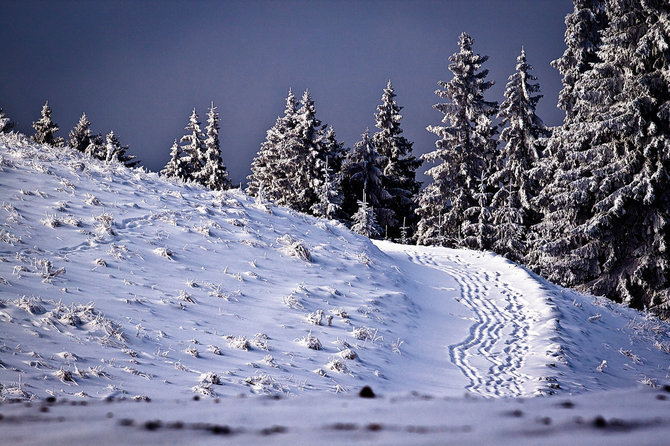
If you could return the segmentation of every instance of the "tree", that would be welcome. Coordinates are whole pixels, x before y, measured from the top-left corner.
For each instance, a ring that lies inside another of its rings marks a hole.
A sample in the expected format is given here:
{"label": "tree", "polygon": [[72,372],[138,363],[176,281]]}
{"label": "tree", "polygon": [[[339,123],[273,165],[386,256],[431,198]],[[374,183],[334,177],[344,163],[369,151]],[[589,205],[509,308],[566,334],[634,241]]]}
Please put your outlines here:
{"label": "tree", "polygon": [[323,176],[324,180],[318,192],[317,201],[311,208],[312,214],[318,217],[332,219],[337,217],[341,208],[342,198],[339,181],[339,176],[333,174],[329,167],[329,161],[327,158],[323,170]]}
{"label": "tree", "polygon": [[227,170],[222,160],[219,139],[219,116],[212,102],[209,110],[206,131],[207,137],[204,142],[205,151],[204,156],[204,164],[201,170],[197,174],[198,180],[205,186],[213,190],[225,190],[230,188],[231,184]]}
{"label": "tree", "polygon": [[14,124],[9,117],[7,117],[4,111],[0,107],[0,133],[7,133],[11,131],[14,127]]}
{"label": "tree", "polygon": [[[425,173],[434,179],[419,195],[417,213],[420,218],[417,228],[417,243],[422,244],[437,244],[449,246],[464,246],[464,230],[470,225],[479,224],[478,212],[467,210],[481,206],[476,197],[482,177],[487,181],[491,162],[495,156],[496,142],[493,138],[496,130],[491,121],[496,112],[497,104],[484,100],[484,92],[492,86],[494,82],[485,80],[489,70],[479,70],[489,57],[473,53],[472,49],[473,39],[463,32],[458,41],[459,51],[451,56],[449,68],[454,76],[450,82],[438,81],[440,87],[435,94],[451,102],[438,104],[433,107],[444,114],[443,122],[446,126],[430,126],[426,129],[439,136],[435,150],[422,156],[423,161],[440,163]],[[482,246],[488,246],[491,240],[487,240]]]}
{"label": "tree", "polygon": [[104,161],[108,162],[118,162],[129,168],[136,167],[139,163],[135,156],[127,154],[128,146],[122,146],[119,140],[112,130],[105,136]]}
{"label": "tree", "polygon": [[295,135],[295,130],[297,123],[297,114],[298,104],[291,90],[289,90],[283,117],[278,117],[275,123],[266,133],[266,139],[261,145],[259,152],[252,162],[251,173],[248,178],[247,193],[252,196],[257,196],[261,189],[268,199],[279,200],[284,196],[284,191],[280,184],[287,187],[285,173],[279,168],[281,157],[288,154],[280,154],[280,147],[291,146],[284,141]]}
{"label": "tree", "polygon": [[493,250],[517,262],[522,260],[526,253],[525,239],[530,226],[538,221],[538,217],[533,213],[531,202],[539,192],[538,186],[531,177],[531,170],[535,167],[541,156],[541,148],[540,139],[549,136],[548,131],[536,113],[537,104],[541,97],[539,84],[534,82],[538,79],[531,74],[532,66],[527,63],[525,50],[523,48],[517,60],[516,71],[509,78],[504,95],[505,99],[500,106],[497,117],[501,120],[502,131],[499,138],[504,144],[497,157],[495,172],[490,178],[496,191],[492,198],[492,219],[495,230]]}
{"label": "tree", "polygon": [[183,181],[186,181],[188,177],[188,163],[176,139],[175,139],[171,148],[170,155],[170,159],[163,170],[159,173],[169,178],[177,178]]}
{"label": "tree", "polygon": [[391,211],[383,206],[392,198],[382,186],[382,173],[380,159],[372,143],[368,128],[361,136],[362,140],[356,143],[353,149],[348,155],[343,166],[343,189],[345,194],[343,208],[344,214],[352,218],[360,206],[361,201],[355,198],[362,190],[366,196],[365,203],[375,212],[375,220],[384,224],[391,219]]}
{"label": "tree", "polygon": [[189,122],[185,128],[187,132],[180,140],[180,148],[183,160],[182,163],[185,175],[183,179],[189,181],[197,181],[199,172],[203,169],[205,162],[205,149],[204,138],[201,130],[199,118],[195,108],[189,118]]}
{"label": "tree", "polygon": [[105,160],[107,152],[103,138],[101,134],[90,135],[89,143],[84,152],[89,156],[95,158],[99,160]]}
{"label": "tree", "polygon": [[398,106],[395,100],[396,95],[390,80],[382,94],[381,103],[378,107],[375,116],[377,132],[372,136],[372,142],[380,159],[382,174],[382,186],[389,193],[390,197],[384,205],[390,212],[388,221],[384,222],[388,227],[388,233],[391,238],[399,238],[403,221],[412,226],[416,221],[415,207],[415,200],[420,188],[420,184],[416,179],[416,170],[422,163],[412,155],[412,144],[402,135],[403,131],[400,126],[401,114],[402,107]]}
{"label": "tree", "polygon": [[[670,294],[668,246],[670,198],[666,192],[670,186],[670,84],[667,77],[670,72],[670,4],[663,1],[630,0],[625,2],[612,0],[605,3],[608,23],[602,34],[596,62],[576,80],[572,104],[575,120],[566,120],[561,137],[566,149],[552,182],[544,193],[555,198],[547,207],[545,219],[536,232],[538,237],[536,267],[542,274],[557,282],[625,302],[638,309],[649,308],[665,316],[670,315]],[[561,232],[554,239],[541,231],[550,223],[556,223]]]}
{"label": "tree", "polygon": [[366,193],[363,191],[363,200],[358,202],[358,209],[352,219],[353,221],[352,230],[361,235],[371,238],[376,238],[381,234],[382,228],[377,224],[374,209],[370,207],[366,199]]}
{"label": "tree", "polygon": [[68,145],[72,148],[81,152],[85,152],[91,142],[91,136],[90,123],[85,113],[84,112],[75,126],[69,133],[69,138]]}
{"label": "tree", "polygon": [[41,118],[37,121],[32,123],[36,133],[31,137],[36,143],[48,144],[56,147],[60,147],[65,143],[61,137],[56,137],[55,134],[59,129],[58,125],[52,121],[51,114],[52,112],[47,100],[44,105],[41,112]]}

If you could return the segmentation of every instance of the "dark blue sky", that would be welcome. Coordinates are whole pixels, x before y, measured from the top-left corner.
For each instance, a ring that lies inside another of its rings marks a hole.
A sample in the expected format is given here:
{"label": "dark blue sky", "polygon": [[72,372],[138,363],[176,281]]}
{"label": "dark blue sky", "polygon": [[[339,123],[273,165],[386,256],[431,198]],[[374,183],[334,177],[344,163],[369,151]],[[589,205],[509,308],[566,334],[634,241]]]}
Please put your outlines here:
{"label": "dark blue sky", "polygon": [[339,139],[352,146],[367,126],[374,127],[374,113],[387,79],[392,79],[403,113],[402,126],[417,155],[434,149],[435,136],[424,129],[439,122],[442,115],[431,107],[439,100],[434,94],[437,80],[449,80],[448,57],[456,51],[458,34],[465,31],[475,38],[475,51],[490,57],[485,67],[490,70],[489,78],[497,81],[486,99],[500,101],[508,77],[523,44],[545,95],[537,111],[549,126],[561,123],[563,114],[556,106],[561,76],[548,64],[563,53],[564,16],[573,9],[571,0],[311,1],[61,1],[0,0],[0,105],[17,124],[20,131],[32,134],[31,122],[38,119],[42,103],[48,98],[63,137],[86,111],[95,132],[105,133],[112,129],[149,170],[159,170],[167,161],[172,140],[181,136],[192,107],[196,107],[203,121],[210,101],[214,101],[222,117],[222,152],[234,183],[244,179],[266,131],[282,111],[287,90],[291,86],[298,97],[308,87],[316,102],[318,118],[334,127]]}

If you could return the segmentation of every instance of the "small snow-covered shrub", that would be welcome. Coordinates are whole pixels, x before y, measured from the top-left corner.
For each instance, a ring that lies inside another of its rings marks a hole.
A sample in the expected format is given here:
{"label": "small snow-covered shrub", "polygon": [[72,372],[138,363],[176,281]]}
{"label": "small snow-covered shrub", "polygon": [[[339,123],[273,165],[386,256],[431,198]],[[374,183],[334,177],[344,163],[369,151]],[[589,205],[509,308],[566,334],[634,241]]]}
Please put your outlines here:
{"label": "small snow-covered shrub", "polygon": [[209,345],[207,350],[216,355],[222,355],[222,353],[219,347],[214,345]]}
{"label": "small snow-covered shrub", "polygon": [[331,310],[329,311],[335,315],[343,319],[348,319],[349,317],[348,313],[342,307],[338,307]]}
{"label": "small snow-covered shrub", "polygon": [[169,249],[165,247],[160,247],[153,250],[153,252],[157,255],[161,257],[168,258],[169,260],[173,260],[173,252]]}
{"label": "small snow-covered shrub", "polygon": [[43,305],[42,299],[38,297],[31,297],[23,296],[13,302],[19,308],[31,314],[36,315],[44,314],[46,311]]}
{"label": "small snow-covered shrub", "polygon": [[262,350],[268,351],[269,349],[268,342],[267,342],[269,338],[266,334],[262,333],[257,333],[252,341],[251,341],[254,346],[259,349]]}
{"label": "small snow-covered shrub", "polygon": [[318,338],[312,335],[311,331],[310,331],[307,336],[300,339],[299,342],[301,345],[305,346],[310,349],[315,350],[320,350],[322,349],[322,345]]}
{"label": "small snow-covered shrub", "polygon": [[113,221],[113,217],[108,213],[102,213],[102,214],[95,216],[94,219],[98,224],[96,227],[97,233],[102,234],[115,235],[114,231],[112,227]]}
{"label": "small snow-covered shrub", "polygon": [[248,350],[252,347],[246,337],[242,336],[232,338],[229,342],[229,346],[232,348],[246,350],[244,351]]}
{"label": "small snow-covered shrub", "polygon": [[178,296],[178,299],[189,303],[196,303],[195,299],[194,299],[190,293],[188,293],[184,290],[180,290],[180,292]]}
{"label": "small snow-covered shrub", "polygon": [[86,201],[85,199],[86,204],[93,206],[101,206],[102,204],[98,198],[89,193],[87,193],[85,194],[86,198]]}
{"label": "small snow-covered shrub", "polygon": [[358,356],[356,352],[353,350],[348,348],[346,349],[341,351],[337,354],[343,359],[355,360]]}
{"label": "small snow-covered shrub", "polygon": [[282,301],[286,305],[291,308],[296,309],[304,309],[304,308],[300,301],[296,296],[296,295],[295,291],[293,291],[287,296],[283,297]]}
{"label": "small snow-covered shrub", "polygon": [[634,354],[633,352],[629,350],[625,350],[622,348],[620,348],[619,353],[630,358],[635,364],[642,364],[642,361],[639,356]]}
{"label": "small snow-covered shrub", "polygon": [[359,340],[366,340],[370,339],[370,340],[374,339],[375,335],[375,333],[370,329],[365,327],[362,327],[358,328],[354,328],[351,333],[351,335],[355,338]]}
{"label": "small snow-covered shrub", "polygon": [[98,258],[94,260],[94,264],[97,266],[107,267],[105,266],[107,266],[106,262],[102,258]]}
{"label": "small snow-covered shrub", "polygon": [[272,355],[266,355],[263,360],[266,364],[274,368],[279,368],[279,366]]}
{"label": "small snow-covered shrub", "polygon": [[52,228],[56,228],[62,226],[62,223],[59,218],[55,215],[47,215],[47,216],[39,221],[45,226]]}
{"label": "small snow-covered shrub", "polygon": [[311,255],[308,249],[302,241],[295,239],[288,234],[287,234],[277,239],[278,243],[283,246],[282,250],[285,254],[299,258],[310,263],[311,259]]}
{"label": "small snow-covered shrub", "polygon": [[189,354],[192,356],[196,358],[199,358],[199,353],[197,349],[193,347],[189,346],[189,347],[185,349],[185,353]]}
{"label": "small snow-covered shrub", "polygon": [[334,371],[338,373],[346,373],[350,372],[344,361],[338,358],[335,358],[325,365],[328,370]]}
{"label": "small snow-covered shrub", "polygon": [[307,315],[306,320],[311,324],[321,326],[323,318],[324,312],[320,309],[316,311]]}
{"label": "small snow-covered shrub", "polygon": [[196,393],[203,395],[203,396],[212,397],[217,396],[212,388],[211,384],[207,383],[203,384],[192,387],[191,390]]}
{"label": "small snow-covered shrub", "polygon": [[112,244],[108,252],[112,257],[118,260],[124,260],[125,256],[128,252],[127,248],[123,245],[118,245]]}
{"label": "small snow-covered shrub", "polygon": [[61,367],[58,371],[54,372],[54,374],[61,382],[65,383],[70,382],[74,383],[75,382],[71,372],[62,368]]}
{"label": "small snow-covered shrub", "polygon": [[264,373],[260,373],[251,377],[245,378],[244,383],[250,386],[252,390],[256,393],[272,393],[285,392],[286,390],[278,381],[268,374]]}
{"label": "small snow-covered shrub", "polygon": [[210,371],[200,375],[199,380],[200,384],[207,384],[222,385],[222,381],[221,380],[217,374],[211,371]]}

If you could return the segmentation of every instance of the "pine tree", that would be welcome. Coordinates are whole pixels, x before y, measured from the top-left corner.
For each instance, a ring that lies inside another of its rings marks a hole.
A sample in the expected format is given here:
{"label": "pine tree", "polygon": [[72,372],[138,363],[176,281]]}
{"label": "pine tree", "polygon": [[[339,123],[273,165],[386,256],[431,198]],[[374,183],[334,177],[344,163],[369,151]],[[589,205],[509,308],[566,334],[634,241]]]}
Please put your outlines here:
{"label": "pine tree", "polygon": [[509,78],[504,95],[505,99],[500,106],[498,117],[503,128],[499,139],[505,143],[497,156],[495,173],[491,177],[493,185],[497,190],[492,198],[492,218],[495,231],[493,250],[515,261],[521,261],[526,253],[525,241],[529,227],[537,222],[538,218],[533,211],[531,202],[539,192],[537,183],[533,180],[531,172],[535,167],[541,156],[541,146],[540,139],[550,134],[536,113],[536,106],[541,97],[539,84],[534,82],[538,79],[531,74],[532,68],[527,62],[524,49],[517,59],[516,71]]}
{"label": "pine tree", "polygon": [[346,216],[351,216],[351,220],[361,204],[356,198],[362,190],[367,197],[365,201],[374,212],[376,222],[388,222],[391,211],[384,207],[391,197],[389,193],[384,189],[382,182],[382,173],[380,159],[372,142],[368,128],[361,136],[362,140],[356,143],[353,149],[348,155],[343,164],[343,186],[344,196],[343,211]]}
{"label": "pine tree", "polygon": [[31,137],[36,143],[48,144],[57,147],[61,147],[64,143],[63,138],[54,136],[59,129],[58,125],[52,121],[51,114],[52,112],[47,101],[43,107],[41,113],[41,118],[37,121],[32,123],[36,133]]}
{"label": "pine tree", "polygon": [[75,126],[69,133],[69,138],[68,145],[72,148],[81,152],[85,152],[91,142],[91,136],[90,123],[85,113],[84,112]]}
{"label": "pine tree", "polygon": [[118,162],[129,168],[136,167],[139,163],[136,157],[127,153],[128,146],[122,146],[118,138],[112,130],[105,136],[105,151],[104,160],[109,163],[112,162]]}
{"label": "pine tree", "polygon": [[309,90],[305,90],[301,100],[301,106],[297,114],[296,136],[300,139],[300,144],[296,147],[299,151],[294,155],[295,169],[292,175],[294,190],[298,191],[301,198],[296,204],[295,209],[307,213],[317,201],[317,194],[324,180],[322,173],[328,153],[327,154],[323,143],[325,126],[316,117],[315,105]]}
{"label": "pine tree", "polygon": [[[670,82],[670,4],[664,1],[613,0],[606,2],[607,26],[603,31],[596,62],[575,81],[572,106],[576,120],[565,119],[560,142],[566,147],[553,180],[543,194],[554,199],[546,208],[545,221],[539,226],[536,259],[537,269],[554,281],[625,302],[639,309],[647,307],[666,316],[670,315],[670,292],[668,252],[670,198],[666,192],[670,186]],[[555,224],[560,232],[557,237],[542,232],[550,224]]]}
{"label": "pine tree", "polygon": [[284,142],[295,135],[295,129],[297,125],[297,114],[298,104],[291,90],[289,90],[283,117],[278,117],[274,125],[266,132],[266,139],[262,144],[257,156],[253,160],[246,191],[250,196],[257,196],[259,191],[262,190],[267,199],[278,201],[284,196],[284,190],[278,185],[282,184],[287,187],[285,175],[280,168],[281,156],[287,154],[280,154],[280,146],[292,146]]}
{"label": "pine tree", "polygon": [[329,161],[327,158],[323,170],[323,176],[324,180],[318,192],[317,202],[312,206],[311,211],[313,215],[323,218],[332,219],[337,217],[341,208],[342,198],[339,182],[339,176],[334,174],[329,168]]}
{"label": "pine tree", "polygon": [[[479,186],[482,179],[488,180],[490,165],[495,155],[496,142],[493,138],[496,130],[490,119],[496,112],[496,103],[484,100],[484,92],[492,86],[494,82],[485,80],[489,70],[479,70],[489,57],[473,53],[472,49],[473,39],[464,33],[459,36],[459,51],[451,56],[449,70],[455,75],[450,82],[441,81],[437,84],[444,89],[434,92],[440,97],[451,101],[434,105],[436,109],[445,115],[442,121],[447,126],[428,126],[428,130],[438,135],[437,149],[422,156],[423,161],[440,163],[425,173],[434,179],[419,195],[417,213],[420,218],[417,229],[417,240],[419,244],[441,244],[449,246],[463,246],[464,231],[472,232],[471,225],[479,225],[479,213],[467,209],[482,207],[475,197],[480,193]],[[491,244],[487,239],[483,246]]]}
{"label": "pine tree", "polygon": [[375,115],[377,131],[372,137],[372,141],[377,153],[381,157],[382,179],[382,185],[389,194],[391,198],[383,205],[390,210],[388,220],[383,222],[388,228],[389,236],[394,239],[400,236],[402,221],[414,226],[416,220],[415,207],[415,200],[420,188],[420,184],[416,179],[416,171],[421,164],[412,154],[412,143],[402,136],[403,132],[400,125],[402,107],[398,106],[395,100],[396,95],[390,80],[383,92],[380,104]]}
{"label": "pine tree", "polygon": [[159,173],[169,178],[177,178],[183,181],[186,181],[188,177],[188,162],[182,151],[181,147],[179,145],[177,140],[175,139],[171,148],[170,155],[170,159],[163,170]]}
{"label": "pine tree", "polygon": [[105,160],[107,152],[107,150],[101,134],[90,135],[89,143],[84,152],[89,156],[99,160]]}
{"label": "pine tree", "polygon": [[229,179],[227,170],[222,160],[219,139],[219,116],[212,102],[209,110],[206,131],[207,138],[204,142],[205,149],[204,158],[204,166],[197,174],[197,180],[210,189],[215,190],[225,190],[231,188],[231,183]]}
{"label": "pine tree", "polygon": [[365,192],[363,192],[363,200],[358,202],[358,209],[352,219],[353,221],[352,230],[361,235],[371,238],[378,238],[382,231],[381,227],[377,223],[374,210],[367,201]]}
{"label": "pine tree", "polygon": [[14,124],[9,117],[7,117],[4,111],[0,107],[0,133],[7,133],[11,131],[14,127]]}
{"label": "pine tree", "polygon": [[199,118],[195,108],[189,118],[189,122],[185,128],[187,132],[180,140],[180,149],[182,153],[185,175],[182,179],[188,181],[197,181],[199,172],[201,172],[205,163],[205,149],[204,138],[201,130]]}

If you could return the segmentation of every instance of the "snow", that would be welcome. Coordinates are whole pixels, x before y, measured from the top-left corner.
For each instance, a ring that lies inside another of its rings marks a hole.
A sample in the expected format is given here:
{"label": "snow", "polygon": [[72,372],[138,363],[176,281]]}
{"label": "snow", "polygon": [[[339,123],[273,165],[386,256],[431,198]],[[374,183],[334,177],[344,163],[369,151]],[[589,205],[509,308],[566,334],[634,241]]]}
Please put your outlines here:
{"label": "snow", "polygon": [[[559,442],[578,434],[584,442],[628,443],[633,435],[653,442],[668,434],[670,410],[664,391],[650,388],[667,383],[670,346],[667,324],[629,308],[552,285],[510,261],[489,253],[373,242],[332,221],[313,218],[249,198],[238,190],[209,191],[199,186],[166,180],[152,173],[89,159],[74,151],[39,145],[14,134],[0,135],[0,400],[35,399],[32,405],[0,403],[2,439],[13,444],[112,442],[138,443],[187,440],[194,435],[200,443],[217,441],[203,423],[229,425],[242,442],[257,441],[262,429],[285,426],[272,440],[291,444],[325,442],[433,443],[447,435],[455,442],[491,443],[492,438],[506,438],[508,443],[531,444],[542,434]],[[596,428],[595,416],[624,420],[622,429]],[[382,398],[362,400],[355,394],[367,384]],[[162,419],[162,428],[150,431],[144,421]],[[167,429],[166,423],[183,420],[185,429]],[[38,411],[50,395],[57,399],[45,412]],[[559,406],[569,398],[576,405],[573,411]],[[65,401],[87,401],[87,407],[65,405]],[[122,417],[135,420],[131,427],[119,423]],[[49,423],[49,429],[34,429],[34,423]],[[255,394],[281,396],[278,402]],[[522,417],[505,415],[520,409]]]}

